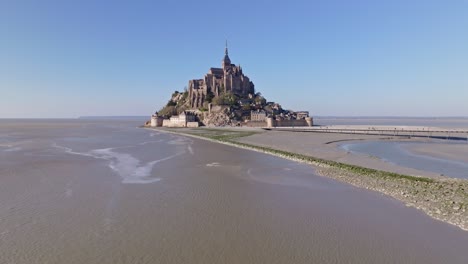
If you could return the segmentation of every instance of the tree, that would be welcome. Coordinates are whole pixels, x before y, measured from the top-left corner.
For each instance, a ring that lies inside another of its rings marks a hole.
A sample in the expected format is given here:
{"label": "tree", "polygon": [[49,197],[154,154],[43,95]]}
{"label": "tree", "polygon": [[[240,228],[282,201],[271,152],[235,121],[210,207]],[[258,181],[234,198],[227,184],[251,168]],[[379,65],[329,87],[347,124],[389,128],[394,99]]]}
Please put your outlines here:
{"label": "tree", "polygon": [[212,99],[212,103],[216,105],[224,105],[224,97],[220,95],[221,96],[215,97],[217,98]]}
{"label": "tree", "polygon": [[258,105],[266,105],[266,100],[263,96],[259,95],[261,96],[256,96],[255,99],[255,103]]}
{"label": "tree", "polygon": [[232,92],[228,92],[224,94],[224,101],[225,105],[228,105],[232,106],[236,104],[238,100],[238,96],[232,93]]}
{"label": "tree", "polygon": [[214,97],[214,94],[210,91],[208,91],[205,99],[206,102],[211,103]]}
{"label": "tree", "polygon": [[165,107],[158,112],[159,115],[164,116],[170,116],[175,115],[177,114],[177,110],[176,110],[175,106],[167,106]]}
{"label": "tree", "polygon": [[179,90],[178,92],[177,90],[173,92],[172,97],[174,97],[179,94]]}
{"label": "tree", "polygon": [[177,104],[171,100],[170,99],[166,105],[166,107],[172,106],[176,106]]}

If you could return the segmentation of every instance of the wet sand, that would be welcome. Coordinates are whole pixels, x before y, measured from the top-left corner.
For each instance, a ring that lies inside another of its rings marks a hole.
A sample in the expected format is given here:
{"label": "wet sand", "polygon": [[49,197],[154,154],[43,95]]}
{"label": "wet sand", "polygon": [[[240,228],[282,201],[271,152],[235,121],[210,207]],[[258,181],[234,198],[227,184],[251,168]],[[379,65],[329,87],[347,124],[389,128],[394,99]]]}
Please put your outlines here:
{"label": "wet sand", "polygon": [[[339,144],[339,148],[346,150],[354,154],[369,155],[380,159],[388,163],[411,168],[437,173],[452,178],[468,179],[468,162],[463,161],[464,157],[463,154],[468,154],[468,144],[465,142],[455,142],[445,143],[448,141],[433,140],[425,142],[409,140],[403,141],[387,141],[361,141],[347,142]],[[420,151],[413,151],[415,149]]]}
{"label": "wet sand", "polygon": [[311,167],[271,156],[228,146],[180,136],[161,134],[136,128],[133,123],[91,123],[71,122],[66,124],[41,124],[44,128],[12,129],[0,123],[0,132],[4,144],[21,146],[21,150],[7,151],[3,146],[0,151],[0,262],[5,263],[352,263],[467,263],[468,232],[428,217],[421,212],[390,198],[315,175]]}
{"label": "wet sand", "polygon": [[[315,157],[364,167],[392,172],[409,175],[432,177],[439,177],[438,173],[410,168],[389,163],[377,157],[369,155],[356,153],[352,153],[338,147],[341,144],[348,142],[392,140],[392,137],[371,135],[355,135],[343,134],[321,133],[299,132],[277,131],[267,131],[267,132],[246,137],[239,139],[240,142],[269,147],[273,148],[307,155]],[[402,138],[396,138],[398,141]]]}
{"label": "wet sand", "polygon": [[[450,163],[461,163],[459,167],[464,167],[468,161],[468,143],[465,141],[451,141],[422,138],[406,138],[387,136],[367,135],[328,133],[294,132],[288,131],[266,131],[259,134],[241,138],[237,141],[246,143],[278,149],[295,153],[303,154],[315,157],[374,169],[381,170],[403,174],[428,177],[439,177],[441,172],[438,170],[432,170],[431,166],[425,167],[422,165],[432,159],[437,161],[443,165],[444,161],[448,164],[444,165],[450,167]],[[403,156],[410,156],[418,163],[417,156],[421,158],[421,166],[407,166],[402,162],[397,162],[398,159],[403,159]],[[468,172],[457,170],[451,176],[449,167],[443,174],[449,177],[462,178],[468,178]],[[347,150],[346,145],[356,145],[359,149],[359,145],[371,145],[375,142],[374,146],[362,147],[362,151],[355,151]],[[384,153],[389,152],[388,147],[397,143],[402,142],[400,151],[392,151],[395,153]],[[389,156],[397,156],[394,162]]]}

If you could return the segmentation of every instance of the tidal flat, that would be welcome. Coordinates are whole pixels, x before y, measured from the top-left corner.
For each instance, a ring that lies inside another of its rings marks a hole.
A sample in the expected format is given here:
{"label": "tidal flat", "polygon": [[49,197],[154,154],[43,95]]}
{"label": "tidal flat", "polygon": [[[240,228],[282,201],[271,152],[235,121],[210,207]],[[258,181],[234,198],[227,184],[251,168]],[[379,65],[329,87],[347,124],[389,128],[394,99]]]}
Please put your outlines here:
{"label": "tidal flat", "polygon": [[[434,219],[389,197],[318,175],[319,170],[309,165],[253,151],[190,137],[137,128],[140,122],[107,120],[45,120],[32,122],[23,120],[0,120],[0,263],[314,263],[467,263],[468,234],[453,226]],[[222,139],[234,137],[231,132],[217,134]]]}
{"label": "tidal flat", "polygon": [[289,159],[310,164],[314,166],[318,174],[324,176],[348,183],[358,187],[379,192],[404,202],[407,206],[417,208],[434,218],[454,225],[468,232],[468,180],[464,178],[459,179],[447,177],[434,172],[414,169],[389,163],[371,156],[352,155],[347,151],[341,150],[335,146],[345,141],[386,140],[392,139],[387,137],[383,138],[376,136],[286,132],[280,132],[255,130],[247,131],[240,129],[231,130],[223,129],[192,129],[190,130],[179,130],[185,133],[232,145],[278,156]]}

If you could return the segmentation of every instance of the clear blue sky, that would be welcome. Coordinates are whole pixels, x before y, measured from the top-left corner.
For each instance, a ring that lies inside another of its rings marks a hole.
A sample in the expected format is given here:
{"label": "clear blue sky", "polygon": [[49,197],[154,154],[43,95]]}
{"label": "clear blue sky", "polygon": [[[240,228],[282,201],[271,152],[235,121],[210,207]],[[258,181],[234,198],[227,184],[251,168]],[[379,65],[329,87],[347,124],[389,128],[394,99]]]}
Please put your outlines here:
{"label": "clear blue sky", "polygon": [[2,0],[0,4],[0,117],[77,117],[83,115],[148,115],[163,106],[174,90],[183,90],[189,79],[202,78],[209,68],[220,66],[223,55],[225,38],[229,40],[230,57],[233,63],[240,64],[262,94],[269,100],[281,103],[284,108],[310,111],[313,115],[380,116],[468,116],[468,1],[397,0],[387,1],[368,0],[278,1],[169,1],[155,0],[151,1],[43,0]]}

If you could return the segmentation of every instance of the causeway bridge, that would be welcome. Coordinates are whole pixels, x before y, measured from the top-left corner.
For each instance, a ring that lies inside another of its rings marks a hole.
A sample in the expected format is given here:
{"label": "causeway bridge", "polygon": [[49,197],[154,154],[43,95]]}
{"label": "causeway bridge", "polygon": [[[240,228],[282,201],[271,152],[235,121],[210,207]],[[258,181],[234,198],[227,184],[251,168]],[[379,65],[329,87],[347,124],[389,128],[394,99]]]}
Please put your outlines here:
{"label": "causeway bridge", "polygon": [[264,130],[279,131],[305,132],[316,133],[330,133],[349,134],[372,135],[386,136],[411,138],[411,137],[440,139],[449,140],[461,140],[468,141],[468,130],[460,129],[448,129],[428,127],[394,126],[396,127],[382,126],[315,126],[311,127],[273,127],[263,128]]}

